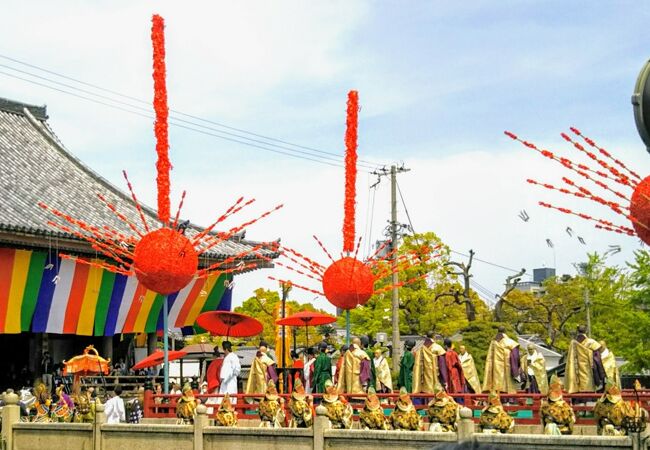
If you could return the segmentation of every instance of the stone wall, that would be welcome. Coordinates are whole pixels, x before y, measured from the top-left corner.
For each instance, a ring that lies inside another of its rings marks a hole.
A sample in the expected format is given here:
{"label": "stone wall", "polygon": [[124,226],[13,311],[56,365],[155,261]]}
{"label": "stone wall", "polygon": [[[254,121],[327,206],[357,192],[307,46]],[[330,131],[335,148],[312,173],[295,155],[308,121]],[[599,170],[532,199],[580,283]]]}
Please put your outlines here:
{"label": "stone wall", "polygon": [[625,437],[610,437],[581,435],[565,436],[546,436],[538,434],[526,434],[492,435],[475,433],[475,427],[471,417],[471,410],[463,408],[457,433],[402,432],[397,431],[337,430],[331,428],[322,406],[317,407],[314,425],[311,429],[273,429],[242,426],[235,428],[226,428],[210,426],[205,405],[199,405],[194,425],[179,425],[166,423],[120,424],[107,424],[102,404],[98,405],[95,424],[33,423],[19,423],[18,397],[11,391],[3,397],[7,405],[2,409],[2,436],[6,450],[40,450],[47,448],[66,450],[109,450],[116,449],[139,450],[160,450],[168,448],[184,450],[238,450],[244,448],[267,450],[289,449],[294,450],[357,449],[394,448],[398,450],[414,450],[433,449],[436,445],[461,441],[474,441],[495,446],[500,450],[521,449],[531,450],[540,449],[562,450],[577,449],[593,450],[606,449],[650,450],[648,434]]}

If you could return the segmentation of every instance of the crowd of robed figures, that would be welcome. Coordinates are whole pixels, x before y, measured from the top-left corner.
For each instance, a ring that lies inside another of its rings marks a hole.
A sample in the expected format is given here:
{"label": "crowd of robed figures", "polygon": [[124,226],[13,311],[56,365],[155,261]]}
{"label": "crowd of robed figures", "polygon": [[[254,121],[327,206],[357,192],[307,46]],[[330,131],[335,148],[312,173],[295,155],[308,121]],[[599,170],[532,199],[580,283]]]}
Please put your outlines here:
{"label": "crowd of robed figures", "polygon": [[[420,417],[413,406],[410,395],[416,403],[423,404],[417,394],[430,394],[427,412],[432,428],[441,431],[454,431],[460,407],[453,398],[453,394],[489,392],[479,425],[486,432],[510,432],[515,423],[501,405],[500,395],[516,393],[522,387],[526,392],[546,395],[540,413],[545,432],[549,434],[571,434],[575,420],[575,415],[570,403],[563,400],[562,393],[603,392],[594,408],[599,432],[605,434],[623,434],[627,432],[625,422],[633,422],[646,413],[637,405],[624,401],[620,394],[620,378],[613,353],[607,348],[604,341],[598,342],[587,336],[582,325],[571,342],[567,356],[564,382],[555,375],[548,380],[544,356],[531,345],[521,353],[519,343],[507,336],[502,327],[490,343],[486,359],[484,379],[480,382],[472,356],[462,344],[457,353],[451,340],[445,339],[442,346],[435,341],[433,333],[429,333],[423,343],[417,348],[414,341],[407,341],[401,361],[397,385],[400,390],[393,413],[386,418],[376,393],[393,393],[393,384],[389,366],[380,349],[369,348],[369,337],[354,338],[349,347],[344,346],[334,368],[326,343],[321,343],[317,350],[309,349],[304,360],[293,354],[295,371],[288,383],[292,393],[289,407],[290,423],[296,426],[309,426],[310,394],[319,394],[334,426],[344,428],[351,426],[352,408],[347,399],[361,393],[365,399],[364,409],[358,413],[363,427],[381,429],[421,429]],[[278,371],[275,362],[268,354],[268,347],[263,343],[253,361],[244,391],[248,401],[264,396],[260,403],[260,417],[267,426],[278,425],[284,421],[284,402],[277,394]],[[241,369],[238,359],[233,353],[229,343],[224,343],[225,357],[214,360],[209,367],[207,376],[210,392],[232,395],[237,393],[237,378]],[[236,417],[232,404],[236,400],[231,397],[227,406],[220,406],[219,410]],[[228,423],[237,423],[231,418]]]}

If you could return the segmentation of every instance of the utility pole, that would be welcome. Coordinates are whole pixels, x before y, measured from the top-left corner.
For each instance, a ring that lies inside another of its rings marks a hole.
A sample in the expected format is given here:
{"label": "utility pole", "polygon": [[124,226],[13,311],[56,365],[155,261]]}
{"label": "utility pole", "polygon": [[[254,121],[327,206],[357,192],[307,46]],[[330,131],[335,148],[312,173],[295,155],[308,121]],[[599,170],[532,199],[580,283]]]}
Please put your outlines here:
{"label": "utility pole", "polygon": [[401,227],[397,220],[397,174],[410,171],[411,170],[401,166],[392,165],[389,170],[385,167],[372,172],[379,177],[390,175],[391,189],[391,217],[389,229],[390,235],[390,241],[392,277],[391,283],[393,287],[392,292],[391,312],[392,314],[392,367],[394,371],[399,371],[401,356],[399,322],[399,290],[398,286],[399,280],[399,275],[397,272],[397,254],[399,234],[398,232]]}
{"label": "utility pole", "polygon": [[586,311],[586,320],[587,336],[591,336],[591,322],[590,305],[590,301],[589,288],[587,287],[584,291],[585,313]]}

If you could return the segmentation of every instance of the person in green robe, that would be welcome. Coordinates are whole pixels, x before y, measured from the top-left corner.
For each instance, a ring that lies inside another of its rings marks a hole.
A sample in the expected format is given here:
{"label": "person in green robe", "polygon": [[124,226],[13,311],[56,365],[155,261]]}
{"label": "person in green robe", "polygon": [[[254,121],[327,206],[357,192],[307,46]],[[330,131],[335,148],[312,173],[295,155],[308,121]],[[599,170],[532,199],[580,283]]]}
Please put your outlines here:
{"label": "person in green robe", "polygon": [[404,353],[400,363],[400,370],[398,378],[398,387],[402,388],[403,387],[410,393],[412,392],[413,370],[415,359],[412,350],[416,343],[412,340],[407,340],[405,343]]}
{"label": "person in green robe", "polygon": [[370,361],[370,365],[371,375],[369,382],[368,387],[373,387],[373,389],[376,389],[376,369],[374,363],[374,350],[370,348],[370,336],[361,336],[360,341],[362,349],[366,352],[368,356]]}
{"label": "person in green robe", "polygon": [[331,359],[327,353],[327,343],[321,342],[319,346],[320,352],[314,363],[314,384],[316,389],[316,393],[325,393],[325,382],[332,379],[332,366]]}

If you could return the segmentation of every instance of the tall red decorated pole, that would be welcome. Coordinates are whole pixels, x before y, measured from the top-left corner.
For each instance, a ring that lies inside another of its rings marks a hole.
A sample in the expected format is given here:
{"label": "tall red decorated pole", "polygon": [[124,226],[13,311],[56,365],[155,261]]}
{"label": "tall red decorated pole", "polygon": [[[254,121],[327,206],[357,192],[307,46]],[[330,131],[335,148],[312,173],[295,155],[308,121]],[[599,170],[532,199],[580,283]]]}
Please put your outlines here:
{"label": "tall red decorated pole", "polygon": [[[183,254],[187,247],[191,248],[192,253],[188,259],[182,258],[185,270],[181,276],[173,281],[186,285],[190,281],[198,266],[198,257],[191,246],[182,241],[190,242],[185,236],[168,229],[170,212],[170,178],[169,174],[170,170],[168,132],[168,106],[167,101],[164,32],[164,19],[158,15],[153,15],[151,36],[153,47],[153,66],[155,125],[157,163],[158,217],[163,226],[158,232],[165,233],[168,241],[175,244],[172,254]],[[159,280],[152,279],[150,275],[137,277],[152,283],[165,280],[165,267],[159,273],[153,268],[159,263],[151,253],[156,253],[155,242],[147,246],[144,238],[136,247],[134,263],[138,265],[149,265],[142,274],[156,273],[164,274]],[[163,298],[163,355],[164,393],[169,394],[169,355],[168,332],[168,311],[167,298]],[[173,293],[176,287],[174,282],[163,287]],[[170,265],[176,262],[168,258],[165,265]]]}
{"label": "tall red decorated pole", "polygon": [[164,20],[160,15],[153,15],[151,36],[153,47],[153,64],[154,98],[156,149],[158,159],[156,165],[157,170],[158,206],[158,216],[164,227],[169,225],[170,211],[170,169],[168,131],[168,108],[167,99],[165,53]]}

